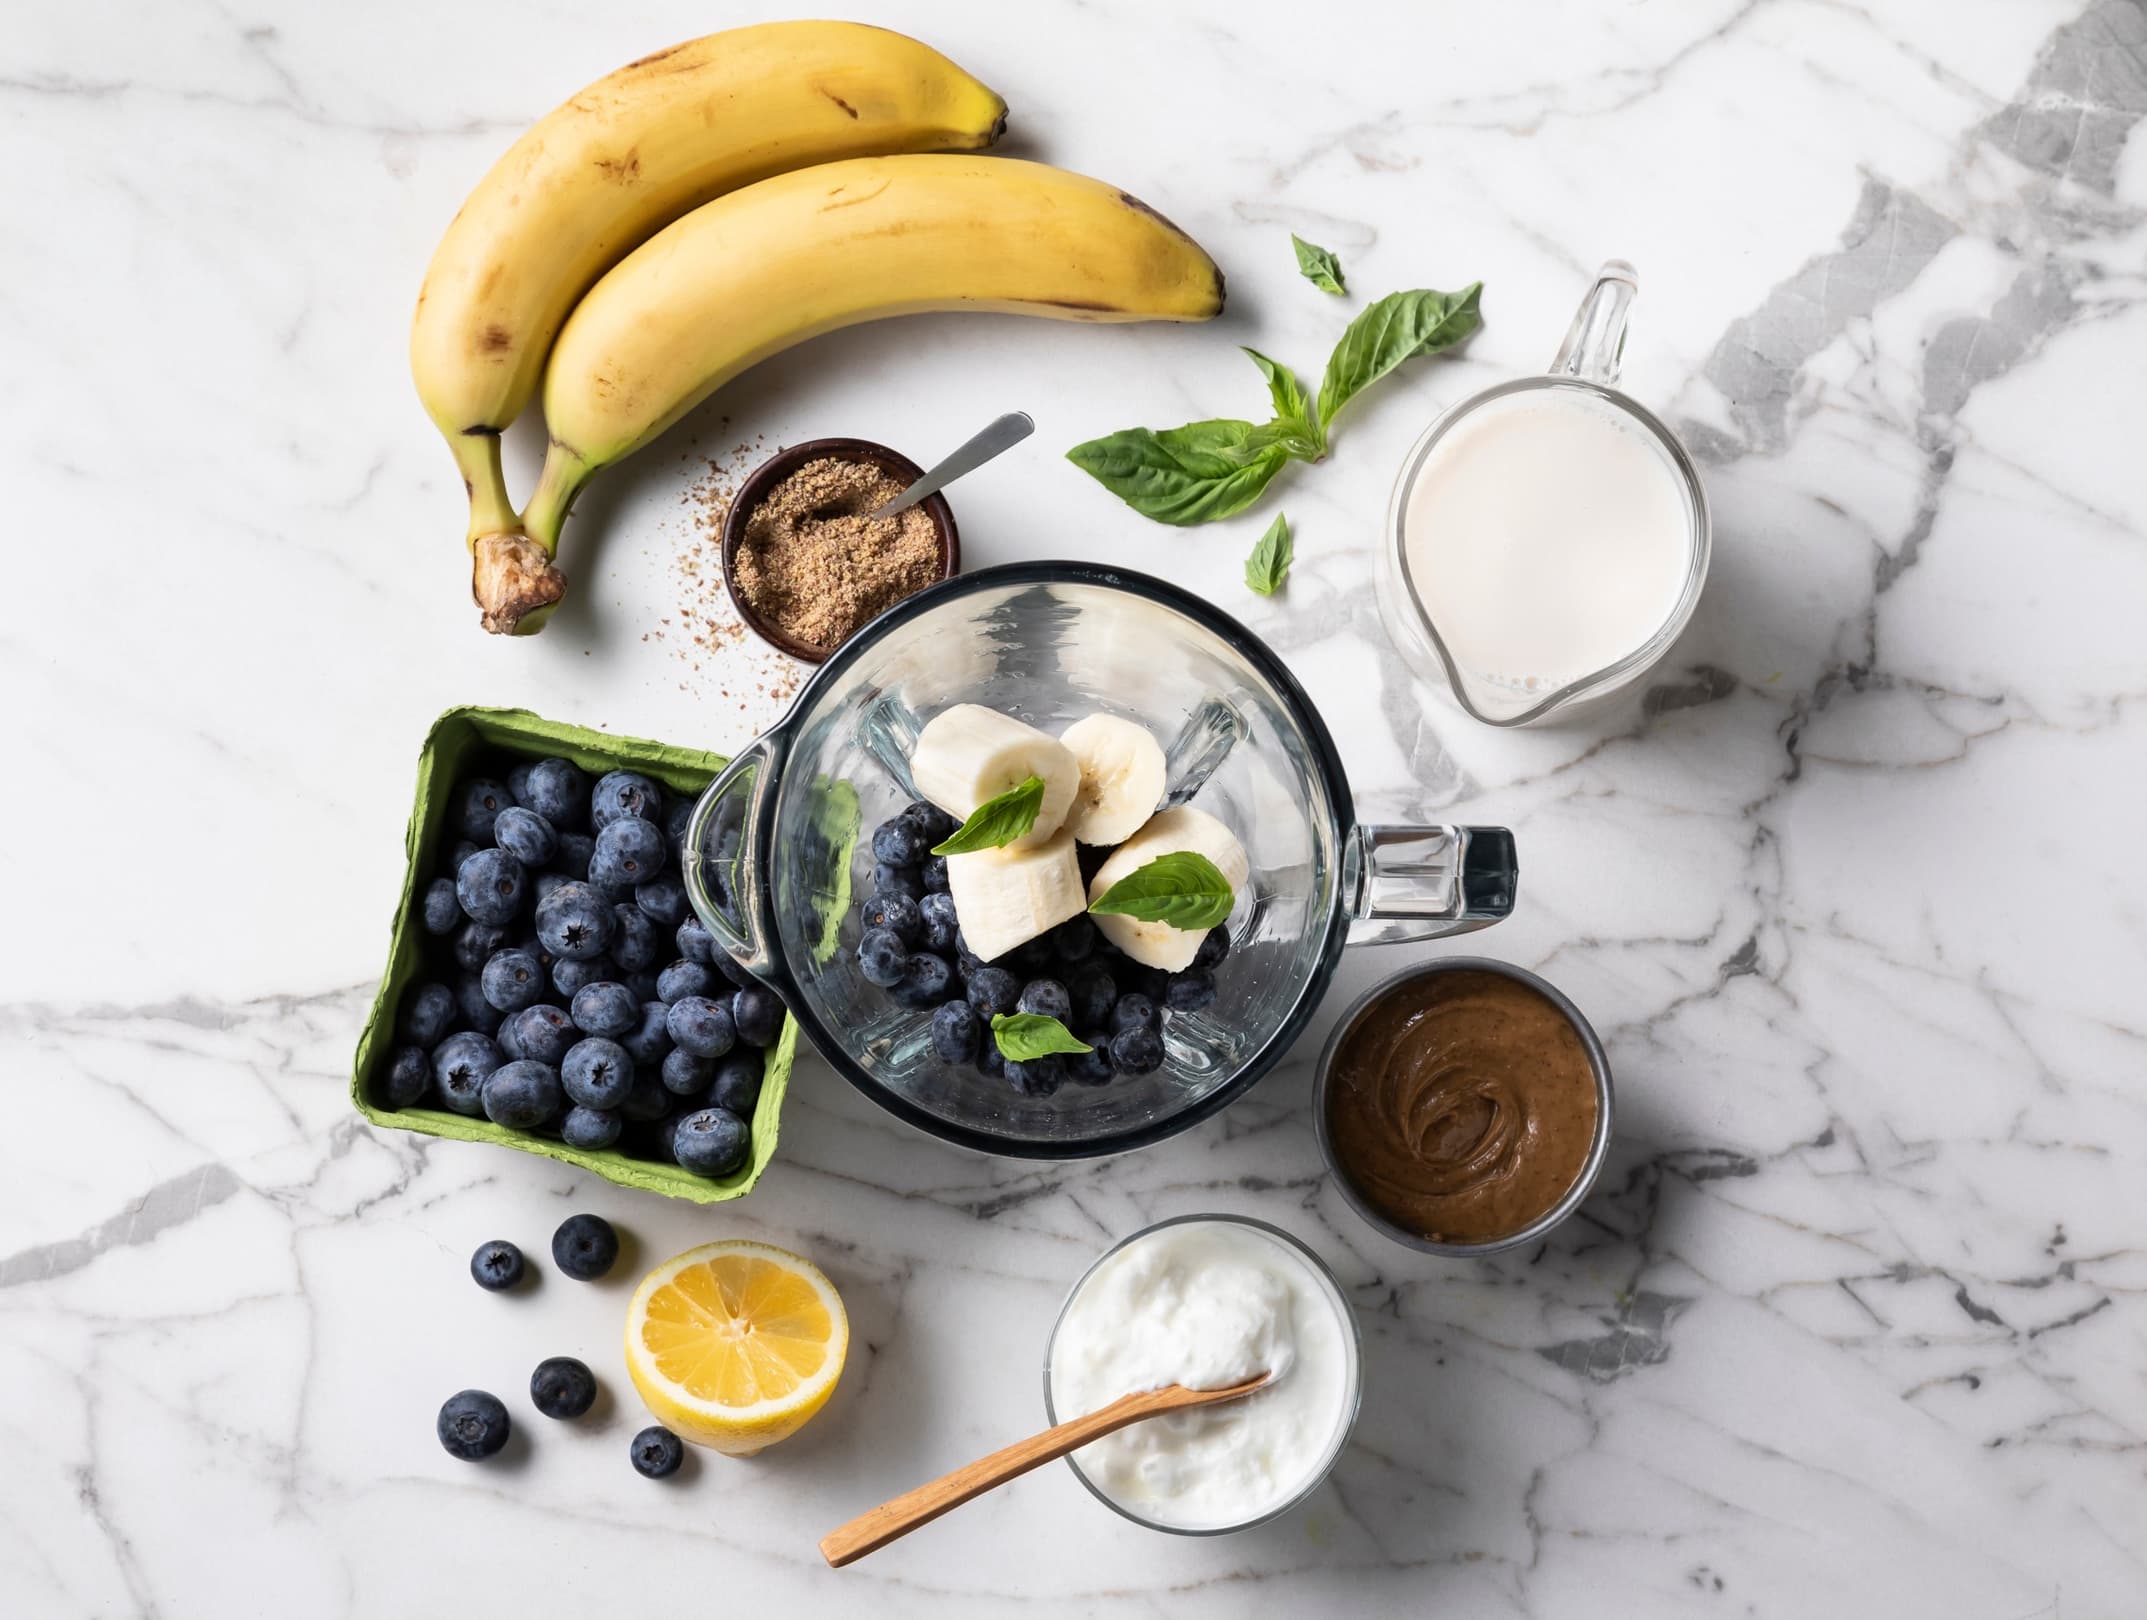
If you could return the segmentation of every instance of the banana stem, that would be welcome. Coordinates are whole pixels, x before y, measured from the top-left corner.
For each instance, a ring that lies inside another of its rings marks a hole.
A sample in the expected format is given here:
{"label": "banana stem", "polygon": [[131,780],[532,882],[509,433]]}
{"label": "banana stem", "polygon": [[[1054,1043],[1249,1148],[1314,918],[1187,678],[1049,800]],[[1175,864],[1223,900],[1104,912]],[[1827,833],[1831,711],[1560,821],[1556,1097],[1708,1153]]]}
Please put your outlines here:
{"label": "banana stem", "polygon": [[515,527],[514,508],[505,486],[501,462],[500,435],[496,429],[480,428],[449,435],[449,442],[470,498],[471,513],[466,542],[473,547],[481,535]]}
{"label": "banana stem", "polygon": [[560,535],[573,503],[592,469],[579,457],[555,440],[550,446],[536,486],[519,522],[523,532],[543,547],[548,557],[556,557]]}

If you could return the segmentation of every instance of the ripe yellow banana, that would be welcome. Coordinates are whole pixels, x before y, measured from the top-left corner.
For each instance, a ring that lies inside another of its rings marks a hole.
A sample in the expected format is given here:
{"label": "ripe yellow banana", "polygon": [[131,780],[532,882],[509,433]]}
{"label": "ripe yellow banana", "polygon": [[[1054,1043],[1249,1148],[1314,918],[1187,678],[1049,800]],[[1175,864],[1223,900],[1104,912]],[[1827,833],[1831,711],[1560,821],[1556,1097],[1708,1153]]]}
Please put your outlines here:
{"label": "ripe yellow banana", "polygon": [[978,149],[993,142],[1007,113],[1002,98],[935,51],[895,32],[853,23],[809,21],[765,24],[715,33],[643,58],[587,87],[530,129],[500,159],[463,205],[436,251],[421,290],[411,338],[411,363],[423,404],[455,454],[473,501],[469,539],[514,522],[499,466],[499,434],[530,401],[554,338],[574,303],[604,271],[665,224],[714,197],[791,169],[872,153]]}
{"label": "ripe yellow banana", "polygon": [[567,319],[546,368],[543,403],[551,445],[522,525],[476,538],[475,590],[487,630],[534,629],[564,591],[565,578],[551,563],[570,505],[588,478],[655,437],[735,374],[805,338],[867,320],[921,312],[970,309],[1093,322],[1209,319],[1224,306],[1223,278],[1193,239],[1136,199],[1101,182],[1038,163],[962,155],[857,158],[775,177],[704,205],[650,239],[600,280]]}

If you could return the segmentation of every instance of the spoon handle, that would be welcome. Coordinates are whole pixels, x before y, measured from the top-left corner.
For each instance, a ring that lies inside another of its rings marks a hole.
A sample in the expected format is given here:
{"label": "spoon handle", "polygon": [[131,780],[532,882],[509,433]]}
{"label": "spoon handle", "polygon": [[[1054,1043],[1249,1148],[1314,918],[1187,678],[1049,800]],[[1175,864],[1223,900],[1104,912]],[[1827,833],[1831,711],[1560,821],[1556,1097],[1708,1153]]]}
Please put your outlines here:
{"label": "spoon handle", "polygon": [[1028,437],[1034,430],[1033,420],[1024,412],[1011,412],[996,419],[929,470],[900,494],[869,515],[874,519],[890,517],[923,500]]}
{"label": "spoon handle", "polygon": [[839,1568],[873,1552],[981,1494],[1099,1438],[1159,1412],[1197,1406],[1241,1396],[1267,1380],[1264,1373],[1247,1383],[1216,1390],[1190,1390],[1178,1385],[1130,1394],[1093,1412],[1014,1443],[872,1509],[823,1537],[818,1546],[830,1567]]}

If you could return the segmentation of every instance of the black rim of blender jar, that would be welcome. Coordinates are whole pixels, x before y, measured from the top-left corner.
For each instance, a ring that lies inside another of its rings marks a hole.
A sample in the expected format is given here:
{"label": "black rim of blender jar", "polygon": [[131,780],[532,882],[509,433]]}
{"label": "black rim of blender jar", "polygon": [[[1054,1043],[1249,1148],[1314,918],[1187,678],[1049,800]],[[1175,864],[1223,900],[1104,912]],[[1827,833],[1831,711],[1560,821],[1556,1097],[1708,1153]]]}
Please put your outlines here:
{"label": "black rim of blender jar", "polygon": [[[1258,636],[1208,602],[1166,581],[1140,573],[1078,561],[1013,563],[963,574],[930,587],[890,607],[836,650],[802,688],[771,734],[787,733],[811,708],[821,688],[840,679],[869,643],[949,601],[982,591],[1022,585],[1076,584],[1121,590],[1172,608],[1221,637],[1295,707],[1330,801],[1337,834],[1336,863],[1354,820],[1353,798],[1338,752],[1316,706],[1289,670]],[[1237,1075],[1196,1101],[1154,1122],[1106,1136],[1070,1141],[1040,1141],[1003,1136],[950,1122],[902,1097],[853,1060],[826,1026],[783,964],[762,980],[780,996],[821,1058],[874,1102],[937,1139],[992,1155],[1038,1160],[1068,1160],[1101,1157],[1143,1148],[1190,1129],[1238,1099],[1288,1054],[1318,1008],[1342,951],[1349,921],[1339,896],[1329,909],[1326,938],[1316,964],[1277,1031]],[[773,826],[782,789],[762,796],[755,843],[772,851]],[[758,925],[763,940],[776,941],[772,882],[758,882]]]}

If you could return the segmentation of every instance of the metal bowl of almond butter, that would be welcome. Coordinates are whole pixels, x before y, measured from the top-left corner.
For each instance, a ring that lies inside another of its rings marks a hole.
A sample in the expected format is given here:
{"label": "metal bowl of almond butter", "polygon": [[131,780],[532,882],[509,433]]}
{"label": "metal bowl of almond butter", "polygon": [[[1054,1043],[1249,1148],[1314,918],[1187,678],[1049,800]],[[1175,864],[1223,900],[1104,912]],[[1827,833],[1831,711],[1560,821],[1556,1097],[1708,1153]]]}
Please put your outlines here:
{"label": "metal bowl of almond butter", "polygon": [[735,494],[722,527],[722,563],[727,590],[742,620],[761,638],[800,661],[818,665],[879,613],[960,571],[959,537],[946,497],[937,493],[886,519],[871,515],[923,476],[923,468],[885,445],[857,439],[827,437],[784,448],[750,474]]}

